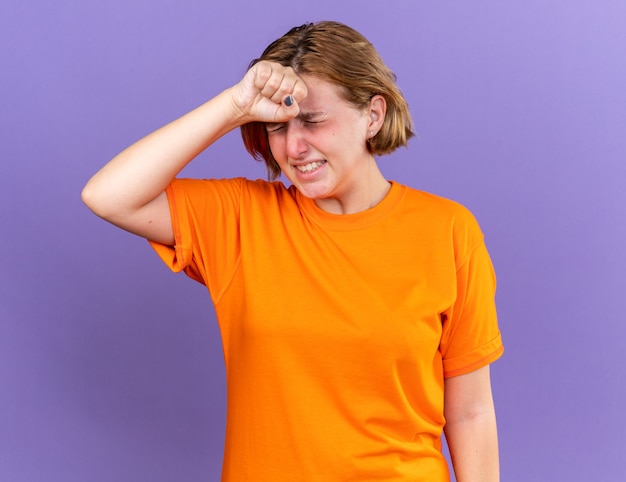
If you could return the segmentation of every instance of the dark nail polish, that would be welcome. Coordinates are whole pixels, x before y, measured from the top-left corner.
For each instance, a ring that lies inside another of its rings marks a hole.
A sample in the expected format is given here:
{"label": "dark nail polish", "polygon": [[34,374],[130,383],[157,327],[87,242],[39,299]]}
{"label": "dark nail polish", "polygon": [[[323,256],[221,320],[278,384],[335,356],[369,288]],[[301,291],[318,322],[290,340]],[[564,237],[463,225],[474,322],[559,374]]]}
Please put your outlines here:
{"label": "dark nail polish", "polygon": [[285,98],[284,102],[287,107],[291,107],[289,106],[293,105],[294,101],[291,95],[290,95]]}

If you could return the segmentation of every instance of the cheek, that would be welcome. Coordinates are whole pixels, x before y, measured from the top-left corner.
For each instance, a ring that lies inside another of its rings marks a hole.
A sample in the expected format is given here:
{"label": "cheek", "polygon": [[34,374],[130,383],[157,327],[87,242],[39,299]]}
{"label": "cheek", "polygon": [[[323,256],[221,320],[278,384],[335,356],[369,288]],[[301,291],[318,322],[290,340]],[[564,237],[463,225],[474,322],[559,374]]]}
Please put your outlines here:
{"label": "cheek", "polygon": [[283,136],[270,136],[268,139],[269,143],[269,147],[272,154],[274,158],[278,163],[283,162],[286,156],[285,153],[285,142]]}

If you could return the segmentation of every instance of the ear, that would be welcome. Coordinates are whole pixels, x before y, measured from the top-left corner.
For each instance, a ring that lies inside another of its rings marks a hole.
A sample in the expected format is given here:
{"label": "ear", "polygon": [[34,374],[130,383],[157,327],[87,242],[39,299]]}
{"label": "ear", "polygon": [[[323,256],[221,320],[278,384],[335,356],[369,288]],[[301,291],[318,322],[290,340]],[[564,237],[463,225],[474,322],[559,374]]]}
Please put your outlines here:
{"label": "ear", "polygon": [[370,101],[369,110],[368,137],[374,137],[381,129],[385,119],[387,106],[385,98],[381,95],[374,95]]}

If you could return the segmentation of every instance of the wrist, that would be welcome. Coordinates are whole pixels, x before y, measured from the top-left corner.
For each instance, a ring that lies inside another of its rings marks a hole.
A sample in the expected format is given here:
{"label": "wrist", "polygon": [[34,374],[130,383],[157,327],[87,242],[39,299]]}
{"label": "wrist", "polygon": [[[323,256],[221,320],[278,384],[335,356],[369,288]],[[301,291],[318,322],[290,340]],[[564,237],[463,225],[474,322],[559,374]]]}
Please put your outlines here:
{"label": "wrist", "polygon": [[226,118],[230,120],[233,124],[233,128],[239,127],[255,120],[251,116],[246,110],[242,108],[240,103],[237,100],[237,86],[235,85],[223,91],[219,96],[224,103],[224,111]]}

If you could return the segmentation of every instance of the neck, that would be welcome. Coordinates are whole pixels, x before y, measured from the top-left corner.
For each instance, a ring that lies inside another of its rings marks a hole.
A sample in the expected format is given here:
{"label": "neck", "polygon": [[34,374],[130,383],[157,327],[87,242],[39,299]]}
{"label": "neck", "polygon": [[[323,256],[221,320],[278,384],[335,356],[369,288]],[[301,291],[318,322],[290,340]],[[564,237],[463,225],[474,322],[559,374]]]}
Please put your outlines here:
{"label": "neck", "polygon": [[376,165],[366,178],[360,181],[358,189],[347,190],[348,192],[324,198],[315,199],[315,204],[321,209],[332,214],[353,214],[367,210],[375,206],[383,200],[391,188],[391,184],[386,180]]}

